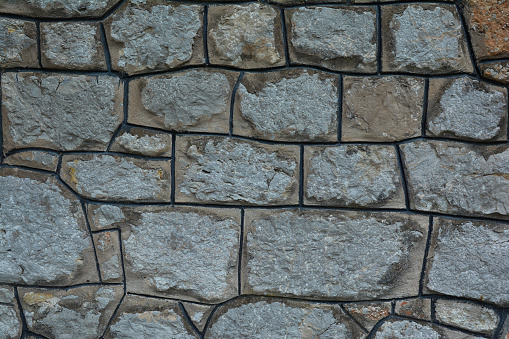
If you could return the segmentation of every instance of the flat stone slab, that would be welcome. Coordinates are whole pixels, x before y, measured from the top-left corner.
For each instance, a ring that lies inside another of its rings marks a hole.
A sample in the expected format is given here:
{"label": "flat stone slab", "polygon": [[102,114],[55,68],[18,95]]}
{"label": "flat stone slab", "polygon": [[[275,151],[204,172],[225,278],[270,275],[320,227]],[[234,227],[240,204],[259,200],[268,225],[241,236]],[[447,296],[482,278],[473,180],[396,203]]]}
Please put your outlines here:
{"label": "flat stone slab", "polygon": [[111,145],[110,151],[123,153],[143,155],[150,157],[172,157],[172,135],[167,133],[160,133],[152,130],[140,128],[129,128],[127,129],[122,129]]}
{"label": "flat stone slab", "polygon": [[50,171],[56,171],[59,157],[58,157],[57,153],[55,153],[44,151],[36,151],[22,151],[13,153],[5,158],[4,161],[5,164],[22,166]]}
{"label": "flat stone slab", "polygon": [[414,318],[420,320],[431,321],[431,299],[413,298],[415,299],[411,299],[396,301],[395,306],[395,314],[406,317]]}
{"label": "flat stone slab", "polygon": [[470,339],[481,338],[458,331],[452,330],[426,322],[418,322],[410,320],[391,319],[391,320],[384,322],[376,331],[373,338],[378,339],[401,338],[415,338],[438,339]]}
{"label": "flat stone slab", "polygon": [[23,329],[21,317],[20,317],[17,305],[6,305],[0,304],[0,333],[2,333],[2,338],[9,339],[14,339],[21,338],[22,333]]}
{"label": "flat stone slab", "polygon": [[479,64],[480,71],[483,77],[500,83],[504,85],[509,85],[509,61],[493,61],[495,62],[490,62]]}
{"label": "flat stone slab", "polygon": [[[39,68],[37,46],[37,28],[35,22],[6,18],[0,18],[0,65],[2,68],[11,67],[26,67]],[[0,2],[0,12],[3,5]]]}
{"label": "flat stone slab", "polygon": [[118,0],[75,0],[71,1],[67,0],[8,0],[0,2],[0,13],[21,15],[42,18],[79,18],[100,17],[118,3]]}
{"label": "flat stone slab", "polygon": [[492,309],[485,306],[481,306],[476,304],[467,302],[443,299],[438,299],[435,304],[435,316],[438,321],[444,324],[475,332],[491,335],[497,329],[500,319],[496,312]]}

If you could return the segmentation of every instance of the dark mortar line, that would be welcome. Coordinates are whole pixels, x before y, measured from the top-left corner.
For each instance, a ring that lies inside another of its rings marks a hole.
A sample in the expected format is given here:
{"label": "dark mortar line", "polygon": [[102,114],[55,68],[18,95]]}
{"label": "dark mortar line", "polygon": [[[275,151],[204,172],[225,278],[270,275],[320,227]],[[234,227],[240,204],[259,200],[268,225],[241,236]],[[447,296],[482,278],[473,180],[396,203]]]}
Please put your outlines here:
{"label": "dark mortar line", "polygon": [[343,120],[342,122],[343,101],[343,76],[339,74],[338,79],[338,100],[337,121],[337,139],[338,143],[340,143],[342,138],[342,126]]}
{"label": "dark mortar line", "polygon": [[372,339],[378,330],[382,325],[383,323],[396,317],[395,315],[390,315],[388,316],[383,318],[378,321],[373,327],[366,337],[366,339]]}
{"label": "dark mortar line", "polygon": [[100,156],[105,155],[116,156],[120,156],[126,158],[140,159],[152,161],[168,161],[172,158],[168,157],[155,157],[136,154],[116,152],[110,151],[70,151],[68,152],[62,152],[62,155],[76,156],[77,155],[91,155],[89,154]]}
{"label": "dark mortar line", "polygon": [[5,306],[11,306],[11,307],[15,306],[13,303],[9,302],[0,302],[0,305]]}
{"label": "dark mortar line", "polygon": [[4,129],[3,120],[3,90],[2,83],[3,77],[1,73],[0,74],[0,164],[2,164],[5,157],[6,157],[5,152],[3,146],[3,127]]}
{"label": "dark mortar line", "polygon": [[122,79],[126,77],[125,75],[119,72],[112,71],[110,72],[102,70],[70,70],[47,68],[22,68],[19,67],[15,68],[4,68],[3,73],[9,72],[10,73],[27,73],[46,74],[50,75],[55,74],[59,74],[71,76],[81,75],[92,76],[113,76]]}
{"label": "dark mortar line", "polygon": [[509,62],[509,58],[493,58],[491,59],[486,59],[480,60],[479,59],[478,64],[484,64],[500,62]]}
{"label": "dark mortar line", "polygon": [[[202,334],[203,338],[205,337],[206,333],[210,326],[210,324],[214,315],[218,309],[219,308],[228,302],[228,301],[223,303],[215,305],[215,306],[210,313],[206,321]],[[235,300],[234,298],[233,300]]]}
{"label": "dark mortar line", "polygon": [[298,197],[299,199],[298,206],[303,208],[304,204],[304,146],[300,144],[299,157],[299,183],[298,181],[299,187]]}
{"label": "dark mortar line", "polygon": [[391,315],[395,315],[395,312],[396,300],[392,300],[391,303],[391,312],[390,310],[391,314],[390,312]]}
{"label": "dark mortar line", "polygon": [[105,29],[102,21],[101,23],[100,21],[99,26],[100,34],[104,52],[106,65],[107,67],[107,72],[111,74],[112,70],[111,60],[111,56],[109,50],[108,42],[107,41]]}
{"label": "dark mortar line", "polygon": [[15,165],[11,165],[4,163],[2,164],[0,164],[0,168],[16,168],[24,170],[31,171],[48,175],[53,176],[55,175],[55,172],[41,169],[37,168],[27,167],[29,166]]}
{"label": "dark mortar line", "polygon": [[36,21],[36,38],[37,52],[37,56],[39,67],[40,68],[42,69],[43,68],[42,63],[42,52],[41,33],[40,22],[38,21]]}
{"label": "dark mortar line", "polygon": [[469,304],[474,305],[481,307],[486,307],[491,309],[497,312],[504,312],[505,310],[509,310],[509,308],[505,308],[501,306],[496,305],[486,301],[487,300],[481,301],[477,299],[470,299],[466,297],[462,297],[435,293],[436,294],[424,295],[418,299],[431,299],[436,301],[440,299],[441,300],[458,301]]}
{"label": "dark mortar line", "polygon": [[419,283],[419,296],[423,296],[423,292],[425,275],[427,263],[429,252],[431,246],[431,242],[433,231],[433,216],[429,216],[428,227],[428,232],[427,236],[425,249],[423,259],[421,273]]}
{"label": "dark mortar line", "polygon": [[100,18],[102,20],[104,20],[114,13],[114,12],[126,2],[126,0],[120,0],[113,6],[103,14]]}
{"label": "dark mortar line", "polygon": [[57,286],[53,285],[49,286],[37,285],[25,285],[15,284],[12,286],[16,287],[30,289],[40,289],[57,290],[61,290],[68,291],[74,289],[81,288],[79,287],[109,286],[120,286],[123,284],[119,283],[108,283],[102,282],[104,283],[85,283],[73,285],[63,286],[59,285]]}
{"label": "dark mortar line", "polygon": [[314,7],[332,7],[339,6],[347,8],[350,7],[356,8],[357,7],[363,8],[365,7],[388,6],[398,5],[419,4],[425,3],[426,4],[439,4],[454,5],[450,1],[444,0],[434,0],[432,1],[428,0],[402,1],[395,0],[384,2],[374,1],[362,3],[351,3],[351,1],[346,3],[330,2],[325,1],[308,4],[304,3],[287,5],[283,4],[277,4],[274,2],[270,2],[270,3],[286,9],[289,8]]}
{"label": "dark mortar line", "polygon": [[[470,331],[466,329],[446,324],[435,319],[432,323],[435,325],[445,328],[455,331],[456,331],[471,335],[471,336],[475,336],[475,338],[492,338],[492,336],[484,333],[482,333]],[[433,304],[432,302],[432,310],[434,309]]]}
{"label": "dark mortar line", "polygon": [[422,118],[421,131],[421,135],[422,137],[426,137],[427,122],[428,116],[428,109],[429,83],[429,79],[425,79],[423,99],[423,107]]}
{"label": "dark mortar line", "polygon": [[245,214],[245,210],[241,208],[241,212],[240,233],[239,243],[238,262],[238,273],[237,271],[238,277],[237,281],[238,285],[238,295],[242,295],[242,259],[244,247],[244,236]]}
{"label": "dark mortar line", "polygon": [[376,13],[377,45],[377,52],[376,56],[377,60],[377,73],[380,74],[382,73],[382,59],[383,55],[382,40],[382,20],[381,9],[380,5],[376,5]]}
{"label": "dark mortar line", "polygon": [[171,178],[170,187],[171,190],[170,195],[171,206],[173,207],[175,204],[175,194],[176,182],[175,178],[176,156],[176,135],[172,134],[171,156],[170,173]]}
{"label": "dark mortar line", "polygon": [[109,320],[106,325],[104,330],[101,336],[100,337],[101,339],[104,338],[104,337],[110,328],[112,322],[115,318],[117,314],[119,309],[123,302],[126,296],[126,295],[125,291],[120,300],[112,314]]}
{"label": "dark mortar line", "polygon": [[119,244],[120,258],[122,270],[122,282],[124,295],[126,295],[127,292],[125,267],[124,258],[124,252],[122,238],[122,232],[121,228],[118,228],[117,231],[119,239]]}
{"label": "dark mortar line", "polygon": [[[28,148],[14,149],[6,153],[6,156],[14,155],[15,154],[25,152],[43,152],[50,153],[55,156],[59,156],[60,154],[60,152],[59,151],[42,148],[32,147],[33,148]],[[1,129],[0,132],[1,134]],[[1,101],[1,97],[0,99]],[[0,141],[1,143],[1,139]]]}
{"label": "dark mortar line", "polygon": [[[507,115],[508,119],[506,120],[508,120],[506,124],[507,129],[507,133],[506,137],[508,141],[509,139],[509,102],[507,105]],[[509,98],[509,84],[506,88],[506,92],[508,95]]]}
{"label": "dark mortar line", "polygon": [[87,209],[85,203],[82,199],[80,199],[80,203],[82,207],[83,212],[87,228],[91,242],[93,249],[95,259],[96,263],[96,267],[98,275],[99,281],[101,283],[103,282],[101,273],[100,268],[97,252],[94,239],[93,240],[93,235],[89,222],[87,213]]}
{"label": "dark mortar line", "polygon": [[113,134],[107,147],[106,150],[109,151],[120,133],[124,128],[126,123],[127,123],[128,112],[129,92],[129,81],[125,80],[124,79],[123,87],[124,85],[123,92],[123,120],[122,122],[117,128]]}
{"label": "dark mortar line", "polygon": [[17,285],[14,285],[13,288],[14,294],[18,309],[22,324],[22,336],[28,331],[28,327],[24,312],[20,299],[17,287]]}
{"label": "dark mortar line", "polygon": [[401,178],[401,182],[403,187],[405,201],[405,205],[407,210],[410,210],[410,203],[408,186],[405,173],[404,164],[403,160],[402,159],[401,151],[399,145],[394,145],[397,157],[398,166],[400,171]]}
{"label": "dark mortar line", "polygon": [[285,65],[289,67],[291,63],[289,51],[289,46],[287,32],[286,22],[285,15],[285,11],[282,7],[279,8],[281,21],[282,34],[283,44],[285,56]]}
{"label": "dark mortar line", "polygon": [[208,37],[207,33],[208,29],[208,12],[209,6],[207,3],[204,7],[203,16],[203,25],[202,29],[203,41],[204,57],[205,65],[210,65],[209,53],[208,48]]}
{"label": "dark mortar line", "polygon": [[[234,117],[234,113],[235,97],[239,86],[242,79],[244,75],[244,72],[241,72],[238,77],[236,82],[232,90],[231,99],[230,97],[229,127],[229,133],[226,135],[232,136],[233,134],[234,122],[233,123]],[[221,135],[225,135],[227,134],[223,134]]]}
{"label": "dark mortar line", "polygon": [[29,331],[25,331],[22,337],[22,338],[26,339],[29,335],[30,336],[36,339],[49,339],[49,338],[36,333]]}
{"label": "dark mortar line", "polygon": [[476,57],[471,38],[470,32],[467,25],[463,11],[463,4],[458,1],[455,1],[454,4],[456,8],[461,24],[462,28],[465,38],[465,42],[467,46],[468,51],[472,66],[473,66],[475,75],[481,79],[481,73],[478,66]]}
{"label": "dark mortar line", "polygon": [[168,297],[153,295],[127,291],[125,295],[130,295],[139,297],[148,298],[167,301],[184,302],[194,303],[196,304],[208,306],[214,306],[217,304],[215,303],[211,303],[211,304],[195,302],[193,301],[175,297]]}
{"label": "dark mortar line", "polygon": [[367,334],[369,332],[366,327],[355,318],[345,309],[344,305],[340,304],[339,307],[345,314],[345,315],[350,319]]}
{"label": "dark mortar line", "polygon": [[436,315],[436,302],[437,298],[436,297],[432,297],[431,299],[430,312],[430,318],[432,323],[436,323],[437,322]]}
{"label": "dark mortar line", "polygon": [[178,306],[182,313],[185,319],[191,328],[195,331],[197,335],[201,337],[202,334],[191,319],[187,311],[181,301],[179,301],[178,304]]}
{"label": "dark mortar line", "polygon": [[[504,327],[504,323],[506,319],[506,317],[509,317],[509,312],[505,311],[498,311],[497,314],[499,317],[499,322],[493,334],[493,339],[502,338],[502,331]],[[509,319],[507,320],[508,322],[509,320]]]}

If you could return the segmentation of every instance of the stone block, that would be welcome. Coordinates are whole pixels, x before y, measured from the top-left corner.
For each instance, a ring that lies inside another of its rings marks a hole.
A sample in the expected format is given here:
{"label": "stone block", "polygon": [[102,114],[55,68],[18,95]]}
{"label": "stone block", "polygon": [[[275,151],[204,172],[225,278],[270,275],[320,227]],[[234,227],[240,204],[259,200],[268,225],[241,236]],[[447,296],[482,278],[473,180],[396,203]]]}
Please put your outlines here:
{"label": "stone block", "polygon": [[509,61],[495,61],[491,62],[483,63],[479,64],[479,68],[482,76],[490,80],[498,82],[504,85],[509,85]]}
{"label": "stone block", "polygon": [[408,299],[404,300],[396,301],[395,308],[395,313],[401,316],[413,318],[421,320],[431,321],[431,299],[421,299],[416,298],[412,299]]}
{"label": "stone block", "polygon": [[210,315],[214,310],[214,305],[208,305],[186,302],[181,302],[188,315],[190,319],[199,331],[204,331],[205,326],[208,319]]}
{"label": "stone block", "polygon": [[132,127],[134,128],[122,129],[111,145],[110,151],[115,152],[141,155],[151,157],[171,157],[172,153],[172,134],[155,132],[155,131],[147,129]]}
{"label": "stone block", "polygon": [[378,339],[401,338],[415,338],[438,339],[444,338],[445,339],[470,339],[481,338],[476,336],[453,330],[425,322],[420,322],[408,320],[392,319],[385,322],[375,331],[373,338]]}
{"label": "stone block", "polygon": [[14,293],[14,289],[12,286],[6,285],[0,285],[0,303],[11,304],[17,303],[16,302]]}
{"label": "stone block", "polygon": [[59,157],[56,153],[34,150],[36,151],[22,151],[11,154],[4,159],[5,164],[27,167],[49,171],[56,171],[58,163]]}
{"label": "stone block", "polygon": [[343,304],[344,308],[349,314],[353,318],[361,324],[367,331],[371,331],[376,325],[379,321],[391,314],[391,302],[383,302],[373,302],[353,303]]}
{"label": "stone block", "polygon": [[87,204],[87,217],[92,231],[98,231],[102,230],[115,228],[119,228],[121,224],[120,223],[127,220],[121,208],[117,206],[111,205],[91,204]]}
{"label": "stone block", "polygon": [[438,299],[435,304],[435,318],[441,323],[471,331],[491,335],[496,329],[500,320],[498,315],[493,309],[480,305],[467,302],[443,299]]}
{"label": "stone block", "polygon": [[98,260],[102,281],[108,283],[121,283],[123,279],[123,272],[121,255],[120,242],[118,231],[109,231],[93,234],[94,243]]}
{"label": "stone block", "polygon": [[37,17],[38,18],[79,18],[100,17],[118,3],[118,0],[75,0],[71,1],[67,0],[7,0],[0,3],[0,13]]}
{"label": "stone block", "polygon": [[[35,22],[26,21],[17,19],[4,18],[0,18],[0,67],[4,68],[11,67],[39,68],[37,45],[37,30]],[[1,12],[3,4],[0,2],[0,12]]]}

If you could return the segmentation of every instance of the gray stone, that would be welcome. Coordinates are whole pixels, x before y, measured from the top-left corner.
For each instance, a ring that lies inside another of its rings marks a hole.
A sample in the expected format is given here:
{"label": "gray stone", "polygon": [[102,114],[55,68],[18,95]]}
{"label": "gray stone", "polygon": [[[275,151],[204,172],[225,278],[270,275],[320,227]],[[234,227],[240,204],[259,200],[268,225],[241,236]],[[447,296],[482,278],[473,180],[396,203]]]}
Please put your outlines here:
{"label": "gray stone", "polygon": [[499,323],[500,319],[493,309],[475,304],[461,301],[438,299],[435,304],[435,316],[438,321],[444,324],[468,330],[473,332],[477,332],[491,335],[496,329]]}
{"label": "gray stone", "polygon": [[153,161],[134,158],[108,155],[96,154],[64,155],[62,159],[61,177],[71,188],[84,197],[92,199],[109,201],[113,200],[151,202],[161,202],[170,201],[171,187],[171,161]]}
{"label": "gray stone", "polygon": [[372,207],[405,208],[404,194],[397,159],[396,151],[393,146],[377,145],[342,145],[340,146],[315,146],[305,147],[304,156],[304,199],[306,204],[363,207]]}
{"label": "gray stone", "polygon": [[488,79],[499,82],[505,85],[509,85],[509,61],[496,61],[492,62],[479,64],[479,66],[482,76]]}
{"label": "gray stone", "polygon": [[[0,18],[0,65],[2,68],[11,67],[29,67],[36,68],[39,66],[37,53],[37,34],[36,23],[22,20],[5,18]],[[0,3],[0,10],[1,12],[2,3]]]}
{"label": "gray stone", "polygon": [[473,146],[454,142],[424,141],[417,141],[401,146],[402,150],[411,208],[423,211],[431,211],[452,214],[487,216],[498,218],[509,219],[509,173],[507,165],[509,158],[509,150],[507,146]]}
{"label": "gray stone", "polygon": [[412,320],[402,320],[395,319],[384,322],[381,327],[378,328],[373,338],[378,339],[408,338],[425,339],[467,339],[482,338],[460,332],[451,330],[429,323],[410,321]]}
{"label": "gray stone", "polygon": [[120,240],[118,231],[107,231],[105,232],[97,233],[93,234],[94,243],[98,260],[102,281],[108,283],[118,283],[122,282],[122,266],[120,244]]}
{"label": "gray stone", "polygon": [[394,76],[386,76],[382,77],[345,77],[343,81],[342,141],[362,141],[389,142],[403,140],[421,135],[424,94],[424,79],[412,77]]}
{"label": "gray stone", "polygon": [[113,142],[110,148],[110,151],[124,153],[136,154],[153,157],[171,157],[172,151],[172,134],[160,133],[145,129],[139,128],[131,128],[127,130],[122,130]]}
{"label": "gray stone", "polygon": [[206,305],[194,303],[186,302],[182,302],[182,304],[194,325],[198,328],[199,331],[203,331],[206,325],[207,320],[214,309],[214,305]]}
{"label": "gray stone", "polygon": [[123,213],[121,208],[117,206],[107,205],[88,204],[87,209],[87,215],[90,226],[92,231],[95,231],[119,227],[119,223],[124,221],[127,219]]}
{"label": "gray stone", "polygon": [[383,56],[383,71],[402,71],[421,74],[431,73],[436,74],[466,72],[472,72],[473,68],[470,60],[465,38],[460,19],[454,5],[420,4],[382,6]]}
{"label": "gray stone", "polygon": [[178,136],[177,140],[176,163],[175,175],[176,179],[176,202],[197,202],[260,205],[297,204],[298,200],[299,150],[298,146],[288,145],[269,145],[232,138],[191,136]]}
{"label": "gray stone", "polygon": [[377,43],[376,10],[372,7],[348,7],[308,7],[286,10],[288,31],[289,51],[291,60],[297,63],[315,65],[338,71],[347,71],[368,73],[377,71]]}
{"label": "gray stone", "polygon": [[197,5],[190,5],[162,0],[131,0],[126,2],[109,18],[105,22],[105,26],[108,43],[110,50],[113,69],[131,74],[136,74],[145,72],[166,70],[181,66],[198,64],[203,62],[202,22],[203,18],[203,6]]}
{"label": "gray stone", "polygon": [[498,335],[496,335],[496,339],[509,339],[509,316],[507,313],[504,321],[501,325],[501,327],[499,331],[498,330]]}
{"label": "gray stone", "polygon": [[509,304],[509,291],[506,286],[509,279],[509,225],[492,222],[479,222],[441,218],[435,218],[433,232],[425,278],[427,292],[437,292],[443,294],[479,300],[497,304],[506,308]]}
{"label": "gray stone", "polygon": [[43,67],[68,69],[77,70],[106,70],[106,61],[99,28],[99,23],[79,22],[49,22],[47,23],[41,23],[41,61]]}
{"label": "gray stone", "polygon": [[371,331],[376,324],[381,320],[391,314],[391,302],[364,302],[360,303],[344,304],[344,309],[357,321],[363,326],[366,330]]}
{"label": "gray stone", "polygon": [[285,53],[283,47],[283,38],[280,12],[274,7],[260,3],[250,3],[237,5],[219,6],[210,5],[208,17],[208,40],[209,56],[211,64],[227,65],[245,68],[257,68],[283,66],[285,62]]}
{"label": "gray stone", "polygon": [[[306,4],[323,3],[323,0],[271,0],[271,3],[283,5],[302,5]],[[327,3],[345,3],[348,1],[346,0],[330,0],[332,1],[327,1]],[[356,0],[352,0],[352,4],[354,1]]]}
{"label": "gray stone", "polygon": [[101,17],[119,1],[117,0],[75,0],[71,1],[67,0],[5,0],[0,3],[0,13],[14,14],[28,16],[44,18],[68,18],[91,17]]}
{"label": "gray stone", "polygon": [[17,306],[0,305],[0,338],[5,339],[16,339],[21,337],[22,331],[22,323],[17,311]]}
{"label": "gray stone", "polygon": [[419,299],[415,298],[413,299],[408,299],[404,300],[396,301],[395,308],[395,314],[402,316],[423,320],[431,321],[431,299]]}
{"label": "gray stone", "polygon": [[106,75],[98,76],[28,73],[2,73],[2,108],[4,147],[5,151],[18,147],[43,147],[58,150],[105,150],[111,138],[123,119],[122,105],[123,93],[123,87],[120,83],[118,78]]}
{"label": "gray stone", "polygon": [[59,157],[56,153],[52,153],[44,151],[21,151],[19,152],[13,153],[8,156],[4,159],[4,163],[11,165],[15,165],[34,168],[39,169],[50,171],[56,171]]}
{"label": "gray stone", "polygon": [[337,76],[325,73],[308,70],[291,70],[266,73],[249,73],[244,75],[237,91],[235,101],[233,134],[272,140],[297,141],[337,141],[338,83]]}
{"label": "gray stone", "polygon": [[402,297],[416,295],[418,291],[423,256],[427,233],[428,217],[392,213],[368,214],[370,213],[311,210],[246,210],[242,267],[242,293],[328,299],[355,300]]}
{"label": "gray stone", "polygon": [[93,249],[79,200],[52,177],[44,174],[16,169],[1,169],[0,174],[0,214],[2,218],[0,229],[0,282],[40,285],[57,284],[75,284],[98,281]]}
{"label": "gray stone", "polygon": [[134,124],[174,130],[179,130],[224,133],[229,133],[230,102],[233,88],[238,78],[238,73],[216,69],[194,69],[192,70],[151,77],[144,77],[130,82],[130,93],[128,122]]}
{"label": "gray stone", "polygon": [[479,141],[490,140],[507,140],[507,92],[505,88],[495,86],[466,77],[459,78],[430,79],[427,132],[434,136],[447,137]]}
{"label": "gray stone", "polygon": [[11,303],[15,302],[15,299],[14,290],[12,286],[4,285],[0,285],[0,303]]}

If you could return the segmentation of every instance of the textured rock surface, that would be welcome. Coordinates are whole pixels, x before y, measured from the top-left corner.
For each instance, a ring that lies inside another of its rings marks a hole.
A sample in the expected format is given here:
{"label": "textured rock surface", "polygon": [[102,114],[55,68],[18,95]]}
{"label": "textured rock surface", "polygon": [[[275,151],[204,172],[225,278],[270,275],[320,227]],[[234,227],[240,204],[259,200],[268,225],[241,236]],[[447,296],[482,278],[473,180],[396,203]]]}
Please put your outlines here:
{"label": "textured rock surface", "polygon": [[109,200],[155,202],[169,201],[171,192],[170,181],[171,171],[170,161],[153,161],[134,158],[108,155],[98,154],[67,155],[63,156],[60,174],[62,178],[71,188],[84,197],[97,200]]}
{"label": "textured rock surface", "polygon": [[[118,78],[110,76],[95,76],[33,73],[2,73],[2,107],[4,151],[17,147],[44,147],[59,150],[104,150],[113,134],[123,119],[122,107],[123,87],[119,82]],[[27,118],[27,112],[30,112],[30,118]]]}
{"label": "textured rock surface", "polygon": [[427,132],[431,135],[471,140],[507,140],[507,89],[495,86],[466,77],[460,78],[430,79]]}
{"label": "textured rock surface", "polygon": [[117,231],[108,231],[94,234],[93,238],[97,256],[102,280],[103,282],[112,283],[118,283],[122,282],[122,264],[119,235]]}
{"label": "textured rock surface", "polygon": [[124,153],[136,154],[153,157],[171,157],[172,151],[172,136],[169,134],[155,132],[151,130],[139,128],[130,128],[127,130],[122,130],[118,136],[115,139],[110,148],[110,151]]}
{"label": "textured rock surface", "polygon": [[345,310],[367,330],[371,331],[374,326],[381,320],[391,314],[391,302],[365,302],[363,303],[359,303],[345,304],[344,306]]}
{"label": "textured rock surface", "polygon": [[356,300],[410,296],[417,294],[427,231],[428,217],[400,215],[391,213],[381,214],[310,210],[300,211],[246,210],[246,215],[242,264],[244,273],[242,293],[254,294],[293,296],[348,300]]}
{"label": "textured rock surface", "polygon": [[481,338],[457,331],[450,330],[433,324],[421,322],[416,322],[408,320],[399,320],[395,319],[383,323],[382,326],[377,329],[373,338],[378,339],[406,338],[445,339],[468,339]]}
{"label": "textured rock surface", "polygon": [[64,18],[77,17],[99,17],[104,14],[116,4],[119,0],[75,0],[71,1],[67,0],[7,0],[0,3],[0,13],[14,14],[45,18],[56,18],[60,17]]}
{"label": "textured rock surface", "polygon": [[129,123],[173,130],[183,130],[222,133],[229,133],[230,104],[233,87],[238,77],[238,73],[216,69],[196,69],[160,76],[141,78],[130,82]]}
{"label": "textured rock surface", "polygon": [[11,304],[15,302],[14,290],[13,287],[6,285],[0,285],[0,303],[7,303]]}
{"label": "textured rock surface", "polygon": [[121,208],[117,206],[110,205],[88,204],[87,209],[87,215],[92,231],[102,230],[106,229],[115,228],[119,228],[119,223],[127,220]]}
{"label": "textured rock surface", "polygon": [[341,145],[343,146],[324,147],[318,146],[306,147],[304,153],[304,176],[304,199],[307,204],[322,205],[366,207],[373,206],[399,208],[405,207],[404,196],[400,173],[398,168],[396,152],[392,146],[365,145]]}
{"label": "textured rock surface", "polygon": [[[36,24],[32,22],[15,19],[4,18],[0,18],[0,67],[31,67],[36,68],[38,67],[37,44],[37,33]],[[2,5],[0,2],[0,12]]]}
{"label": "textured rock surface", "polygon": [[13,339],[20,338],[22,333],[22,322],[20,317],[18,314],[17,306],[5,305],[0,305],[0,335],[2,339]]}
{"label": "textured rock surface", "polygon": [[395,305],[395,313],[402,316],[414,318],[421,320],[431,321],[431,299],[408,299],[406,300],[397,301]]}
{"label": "textured rock surface", "polygon": [[506,314],[506,316],[504,322],[503,322],[499,331],[498,336],[495,337],[498,339],[508,339],[509,337],[509,314]]}
{"label": "textured rock surface", "polygon": [[435,316],[438,321],[444,324],[465,329],[470,331],[488,334],[492,334],[497,327],[500,319],[494,310],[480,305],[459,301],[440,299],[435,302]]}
{"label": "textured rock surface", "polygon": [[334,70],[360,72],[367,73],[376,72],[377,66],[377,55],[376,46],[377,42],[376,21],[376,13],[374,8],[366,7],[306,7],[302,8],[292,9],[286,11],[290,57],[293,62],[320,66]]}
{"label": "textured rock surface", "polygon": [[291,70],[266,73],[249,73],[244,75],[236,93],[234,115],[233,130],[234,134],[273,140],[296,141],[337,141],[338,82],[338,78],[334,75],[320,72],[304,70]]}
{"label": "textured rock surface", "polygon": [[5,158],[4,163],[8,164],[34,168],[39,169],[50,171],[56,171],[58,162],[58,156],[56,153],[52,153],[44,151],[20,151],[12,154]]}
{"label": "textured rock surface", "polygon": [[298,200],[298,186],[299,150],[298,146],[291,146],[269,145],[232,138],[186,136],[177,138],[176,153],[176,202],[198,202],[261,205],[296,204]]}
{"label": "textured rock surface", "polygon": [[207,305],[185,302],[181,302],[194,325],[198,328],[199,331],[203,331],[205,327],[207,321],[210,315],[214,309],[214,305]]}
{"label": "textured rock surface", "polygon": [[481,73],[484,77],[494,81],[500,82],[500,83],[505,85],[509,85],[509,61],[495,61],[493,62],[480,64],[479,66]]}
{"label": "textured rock surface", "polygon": [[129,0],[105,22],[105,27],[112,60],[112,67],[116,70],[133,74],[154,71],[166,70],[180,66],[198,64],[203,62],[202,26],[203,6],[182,4],[163,0]]}
{"label": "textured rock surface", "polygon": [[398,76],[389,76],[380,78],[358,77],[345,77],[343,81],[342,141],[366,141],[387,142],[403,140],[421,135],[421,130],[424,94],[424,80],[419,78]]}

